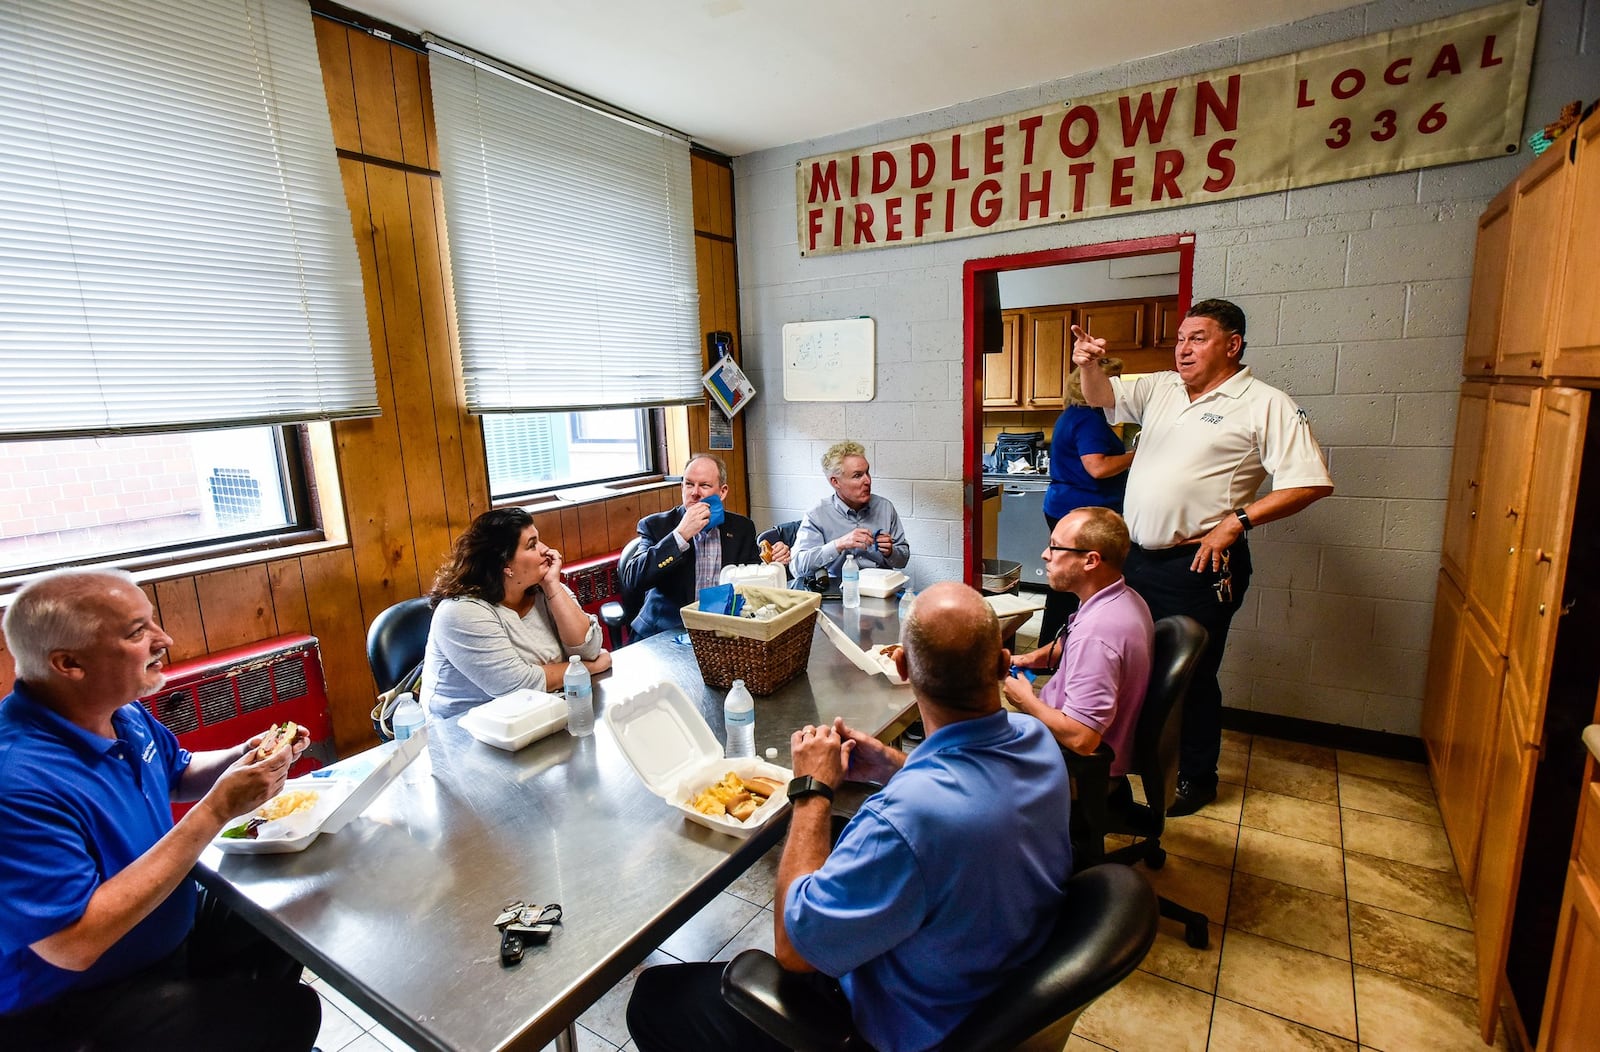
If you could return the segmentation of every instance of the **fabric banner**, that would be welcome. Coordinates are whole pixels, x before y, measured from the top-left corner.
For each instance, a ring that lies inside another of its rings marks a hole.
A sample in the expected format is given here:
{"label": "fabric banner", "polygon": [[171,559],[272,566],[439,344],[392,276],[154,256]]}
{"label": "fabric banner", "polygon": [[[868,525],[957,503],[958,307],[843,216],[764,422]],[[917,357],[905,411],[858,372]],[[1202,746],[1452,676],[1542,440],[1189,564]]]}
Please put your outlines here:
{"label": "fabric banner", "polygon": [[1208,202],[1512,153],[1517,151],[1540,6],[1527,0],[1510,1],[1458,15],[1257,62],[1046,106],[921,137],[805,159],[797,167],[798,232],[801,255],[818,255],[971,236],[1041,224]]}

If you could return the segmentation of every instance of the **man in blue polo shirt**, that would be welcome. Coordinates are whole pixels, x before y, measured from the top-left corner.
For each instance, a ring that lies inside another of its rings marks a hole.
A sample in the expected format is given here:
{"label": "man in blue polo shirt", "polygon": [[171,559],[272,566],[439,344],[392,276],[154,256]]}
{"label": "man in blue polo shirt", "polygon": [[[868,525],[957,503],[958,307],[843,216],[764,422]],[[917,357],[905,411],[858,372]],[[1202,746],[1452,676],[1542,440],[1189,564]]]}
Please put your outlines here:
{"label": "man in blue polo shirt", "polygon": [[[880,1052],[917,1052],[937,1046],[1014,968],[1036,953],[1052,928],[1071,869],[1068,779],[1059,748],[1039,720],[1001,710],[999,688],[1009,662],[992,609],[968,586],[945,581],[918,596],[902,633],[898,670],[911,684],[928,736],[911,756],[842,725],[806,726],[790,739],[796,778],[788,791],[794,806],[776,887],[775,954],[786,969],[808,974],[825,995],[845,997],[859,1032]],[[628,1028],[640,1052],[779,1049],[720,998],[721,963],[662,966],[641,972],[628,1008]],[[830,850],[831,793],[846,777],[885,784],[861,808]]]}
{"label": "man in blue polo shirt", "polygon": [[[186,1049],[212,1047],[306,1052],[319,1031],[320,1005],[315,991],[296,982],[301,967],[203,895],[188,873],[227,820],[256,808],[280,791],[305,738],[263,760],[257,756],[258,737],[236,748],[192,755],[136,701],[161,688],[169,638],[156,622],[151,604],[130,576],[119,572],[72,570],[46,575],[18,592],[4,617],[4,635],[18,674],[13,690],[0,704],[0,961],[0,1047],[35,1049]],[[198,803],[174,825],[170,802],[198,799]]]}

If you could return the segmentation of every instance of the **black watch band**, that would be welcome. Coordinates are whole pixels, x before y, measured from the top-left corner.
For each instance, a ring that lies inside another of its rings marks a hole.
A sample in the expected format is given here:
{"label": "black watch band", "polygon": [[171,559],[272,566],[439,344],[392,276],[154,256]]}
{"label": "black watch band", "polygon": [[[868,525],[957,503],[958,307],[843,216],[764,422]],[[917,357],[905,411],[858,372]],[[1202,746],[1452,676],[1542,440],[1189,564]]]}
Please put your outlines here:
{"label": "black watch band", "polygon": [[834,798],[834,792],[830,786],[810,775],[797,776],[788,783],[787,792],[788,799],[792,802],[811,795],[821,795],[831,803]]}
{"label": "black watch band", "polygon": [[1233,513],[1238,519],[1241,524],[1244,531],[1249,532],[1252,528],[1252,523],[1245,509],[1241,507],[1234,509]]}

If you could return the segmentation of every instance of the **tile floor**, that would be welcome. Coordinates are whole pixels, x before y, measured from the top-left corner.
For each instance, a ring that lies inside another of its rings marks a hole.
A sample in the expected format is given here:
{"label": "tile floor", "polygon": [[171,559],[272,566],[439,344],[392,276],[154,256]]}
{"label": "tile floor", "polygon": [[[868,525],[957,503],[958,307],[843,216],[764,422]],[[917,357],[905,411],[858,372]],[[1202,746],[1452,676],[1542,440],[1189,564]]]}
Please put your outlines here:
{"label": "tile floor", "polygon": [[[1169,823],[1164,842],[1170,854],[1164,869],[1146,873],[1161,892],[1211,917],[1212,941],[1206,952],[1188,948],[1177,923],[1163,920],[1157,943],[1138,972],[1099,1000],[1079,1021],[1067,1049],[1169,1052],[1248,1049],[1483,1050],[1476,1033],[1474,949],[1470,918],[1423,765],[1230,732],[1224,737],[1219,798],[1196,815]],[[748,946],[771,948],[777,848],[660,947],[646,964],[676,960],[726,960]],[[317,981],[324,1000],[323,1052],[405,1052],[405,1046],[345,999]],[[580,1017],[580,1048],[597,1052],[631,1048],[623,1019],[631,976]]]}

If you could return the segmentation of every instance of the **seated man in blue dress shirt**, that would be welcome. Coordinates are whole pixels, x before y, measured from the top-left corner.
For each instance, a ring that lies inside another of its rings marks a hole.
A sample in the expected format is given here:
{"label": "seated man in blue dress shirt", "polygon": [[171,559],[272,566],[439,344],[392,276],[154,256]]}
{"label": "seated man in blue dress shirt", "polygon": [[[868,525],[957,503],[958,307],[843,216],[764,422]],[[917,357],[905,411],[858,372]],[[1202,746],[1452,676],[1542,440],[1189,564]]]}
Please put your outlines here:
{"label": "seated man in blue dress shirt", "polygon": [[[784,968],[809,975],[826,996],[844,998],[860,1033],[880,1052],[908,1052],[935,1047],[1021,963],[1037,952],[1052,928],[1072,866],[1067,775],[1059,747],[1039,720],[1001,709],[998,686],[1009,665],[996,617],[976,591],[956,582],[941,582],[920,594],[903,629],[898,671],[909,679],[928,737],[910,756],[843,725],[805,726],[791,737],[793,815],[777,878],[774,951]],[[629,1030],[639,1051],[751,1052],[782,1048],[724,1002],[720,994],[721,963],[666,965],[641,972],[627,1010]],[[883,783],[829,848],[831,792],[846,778]]]}
{"label": "seated man in blue dress shirt", "polygon": [[805,514],[797,533],[790,568],[796,580],[810,578],[820,569],[826,569],[832,578],[838,579],[845,558],[853,553],[859,566],[899,569],[908,565],[910,547],[893,504],[883,497],[872,495],[872,481],[864,447],[856,441],[842,441],[829,448],[820,461],[834,492]]}
{"label": "seated man in blue dress shirt", "polygon": [[[40,1050],[223,1048],[264,1052],[306,1052],[318,1034],[321,1007],[316,991],[299,983],[300,966],[198,889],[189,871],[228,821],[263,804],[282,789],[289,767],[310,741],[305,732],[264,759],[257,755],[261,735],[231,749],[191,754],[136,700],[162,689],[169,638],[156,621],[151,604],[131,577],[119,571],[69,570],[46,575],[18,591],[4,617],[4,636],[18,673],[13,690],[0,704],[0,987],[0,1048]],[[173,799],[200,801],[174,824],[170,805]]]}

